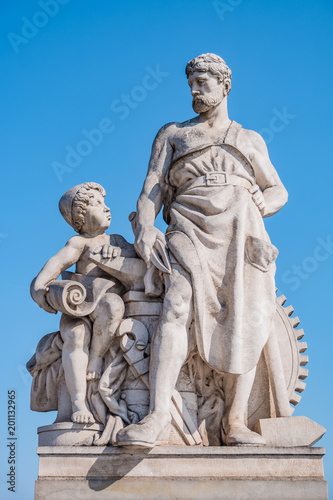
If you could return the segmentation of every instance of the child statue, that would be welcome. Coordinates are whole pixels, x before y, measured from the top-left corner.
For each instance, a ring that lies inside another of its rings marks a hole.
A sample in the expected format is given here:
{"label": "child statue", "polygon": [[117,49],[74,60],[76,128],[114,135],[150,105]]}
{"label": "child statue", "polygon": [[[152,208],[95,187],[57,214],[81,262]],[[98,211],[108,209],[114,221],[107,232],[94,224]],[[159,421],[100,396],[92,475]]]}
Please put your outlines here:
{"label": "child statue", "polygon": [[86,182],[70,189],[60,199],[59,208],[63,217],[78,234],[70,238],[66,244],[57,254],[50,258],[31,284],[31,294],[36,303],[46,311],[52,313],[57,312],[48,301],[48,285],[55,280],[67,269],[76,263],[76,273],[93,278],[103,278],[110,281],[110,286],[97,301],[93,310],[88,316],[76,317],[63,313],[60,322],[60,333],[63,340],[62,361],[66,382],[72,405],[72,414],[71,418],[73,422],[85,424],[95,422],[94,417],[88,408],[86,398],[87,380],[98,380],[101,376],[103,358],[110,347],[124,313],[124,304],[121,296],[123,286],[89,259],[89,254],[98,253],[105,259],[112,259],[120,255],[126,257],[137,257],[133,247],[121,235],[105,235],[111,220],[110,210],[105,204],[104,198],[106,193],[102,186],[93,182]]}

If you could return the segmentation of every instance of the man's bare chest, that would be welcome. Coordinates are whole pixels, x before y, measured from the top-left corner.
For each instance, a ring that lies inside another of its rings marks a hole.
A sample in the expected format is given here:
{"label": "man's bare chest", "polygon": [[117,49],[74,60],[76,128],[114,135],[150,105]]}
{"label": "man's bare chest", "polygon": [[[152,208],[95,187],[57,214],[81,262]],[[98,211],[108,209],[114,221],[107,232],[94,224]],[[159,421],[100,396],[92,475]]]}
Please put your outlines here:
{"label": "man's bare chest", "polygon": [[226,136],[226,129],[222,128],[221,129],[207,130],[201,128],[189,127],[179,131],[170,141],[174,150],[173,158],[175,159],[192,151],[199,150],[207,146],[212,145],[223,144]]}
{"label": "man's bare chest", "polygon": [[216,145],[221,146],[226,145],[226,147],[230,145],[239,149],[244,156],[249,157],[251,156],[253,152],[249,145],[248,141],[237,140],[237,146],[234,141],[230,141],[228,131],[229,131],[229,127],[207,129],[200,128],[199,126],[193,126],[191,127],[187,127],[180,130],[172,137],[171,142],[173,149],[173,161],[174,161],[183,156],[194,151],[198,151],[208,146]]}

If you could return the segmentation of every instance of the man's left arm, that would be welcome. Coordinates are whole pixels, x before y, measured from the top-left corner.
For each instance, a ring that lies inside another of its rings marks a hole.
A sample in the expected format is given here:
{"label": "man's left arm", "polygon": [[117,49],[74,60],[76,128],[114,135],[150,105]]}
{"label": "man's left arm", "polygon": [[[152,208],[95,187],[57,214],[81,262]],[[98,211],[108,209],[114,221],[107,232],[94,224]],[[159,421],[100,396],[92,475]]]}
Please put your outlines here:
{"label": "man's left arm", "polygon": [[251,153],[249,156],[255,171],[256,181],[261,190],[253,193],[254,200],[257,204],[261,212],[263,217],[268,217],[276,213],[287,203],[288,197],[288,193],[286,189],[283,185],[275,169],[270,160],[266,144],[262,137],[257,133],[253,131],[246,131],[246,134],[251,143]]}

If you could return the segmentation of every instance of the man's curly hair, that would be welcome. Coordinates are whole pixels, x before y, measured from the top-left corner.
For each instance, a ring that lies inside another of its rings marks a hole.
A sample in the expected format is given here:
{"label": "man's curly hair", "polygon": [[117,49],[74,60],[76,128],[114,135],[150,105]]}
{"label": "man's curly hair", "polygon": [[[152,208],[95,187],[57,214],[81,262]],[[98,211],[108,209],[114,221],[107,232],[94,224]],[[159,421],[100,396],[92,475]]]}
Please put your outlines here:
{"label": "man's curly hair", "polygon": [[225,86],[228,84],[228,94],[231,87],[231,82],[232,74],[230,69],[225,62],[221,57],[215,54],[209,53],[199,55],[199,56],[191,60],[187,63],[185,71],[187,76],[187,78],[196,71],[201,72],[209,72],[217,78],[220,82],[224,82]]}

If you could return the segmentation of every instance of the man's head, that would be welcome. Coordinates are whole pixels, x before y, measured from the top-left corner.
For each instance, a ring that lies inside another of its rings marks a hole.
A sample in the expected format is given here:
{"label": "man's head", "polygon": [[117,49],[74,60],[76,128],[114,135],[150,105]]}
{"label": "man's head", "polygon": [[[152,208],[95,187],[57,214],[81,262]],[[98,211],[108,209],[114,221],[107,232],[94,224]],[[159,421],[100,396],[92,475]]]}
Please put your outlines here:
{"label": "man's head", "polygon": [[104,200],[105,192],[104,188],[100,185],[94,182],[87,182],[73,187],[64,194],[60,200],[59,205],[60,212],[68,224],[70,224],[76,232],[81,233],[86,229],[86,226],[92,227],[96,230],[99,229],[105,231],[109,226],[111,219],[109,208],[105,206]]}
{"label": "man's head", "polygon": [[207,111],[212,107],[217,106],[229,94],[231,87],[231,71],[222,58],[214,54],[208,53],[199,56],[189,61],[186,67],[186,73],[193,97],[193,101],[192,105],[195,112],[200,113]]}

